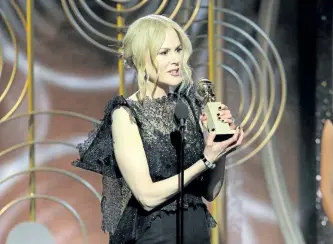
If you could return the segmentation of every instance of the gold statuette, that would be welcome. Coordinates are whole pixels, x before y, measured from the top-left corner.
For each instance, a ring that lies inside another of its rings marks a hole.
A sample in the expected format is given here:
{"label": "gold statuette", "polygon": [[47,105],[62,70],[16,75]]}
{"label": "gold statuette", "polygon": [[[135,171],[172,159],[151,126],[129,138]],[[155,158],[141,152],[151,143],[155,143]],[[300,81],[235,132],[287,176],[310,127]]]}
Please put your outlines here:
{"label": "gold statuette", "polygon": [[221,102],[217,102],[214,92],[214,87],[211,81],[203,78],[199,80],[197,90],[198,95],[201,97],[204,108],[203,112],[204,111],[207,117],[207,128],[209,132],[215,129],[216,136],[216,140],[218,141],[226,139],[234,134],[236,131],[231,129],[229,124],[219,120],[217,114],[220,112],[219,107],[221,106]]}

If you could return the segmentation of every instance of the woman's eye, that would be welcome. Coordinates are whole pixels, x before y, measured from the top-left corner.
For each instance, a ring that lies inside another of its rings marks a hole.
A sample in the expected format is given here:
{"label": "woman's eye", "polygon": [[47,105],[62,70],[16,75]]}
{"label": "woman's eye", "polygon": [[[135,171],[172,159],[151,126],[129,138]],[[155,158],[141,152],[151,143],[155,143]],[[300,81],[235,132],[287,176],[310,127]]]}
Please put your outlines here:
{"label": "woman's eye", "polygon": [[166,55],[167,53],[167,51],[159,53],[162,55]]}
{"label": "woman's eye", "polygon": [[177,52],[181,52],[182,50],[182,48],[180,48],[176,49]]}

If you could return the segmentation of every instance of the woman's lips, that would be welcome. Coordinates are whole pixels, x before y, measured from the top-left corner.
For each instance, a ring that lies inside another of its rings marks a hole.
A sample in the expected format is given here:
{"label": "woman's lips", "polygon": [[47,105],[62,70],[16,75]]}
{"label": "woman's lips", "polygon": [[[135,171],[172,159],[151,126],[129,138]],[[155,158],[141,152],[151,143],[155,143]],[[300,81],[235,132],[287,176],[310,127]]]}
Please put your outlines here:
{"label": "woman's lips", "polygon": [[168,72],[170,75],[175,77],[179,76],[179,69],[174,69],[176,70],[172,70]]}

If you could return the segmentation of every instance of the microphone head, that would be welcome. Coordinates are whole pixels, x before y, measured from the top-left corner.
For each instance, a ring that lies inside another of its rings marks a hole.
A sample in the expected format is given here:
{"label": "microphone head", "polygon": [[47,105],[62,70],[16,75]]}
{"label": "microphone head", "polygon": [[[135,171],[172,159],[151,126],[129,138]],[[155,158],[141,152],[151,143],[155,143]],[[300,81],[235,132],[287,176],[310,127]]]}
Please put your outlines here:
{"label": "microphone head", "polygon": [[188,107],[183,103],[185,102],[180,101],[176,104],[175,111],[175,117],[179,120],[184,119],[185,121],[188,117],[188,113],[189,115]]}

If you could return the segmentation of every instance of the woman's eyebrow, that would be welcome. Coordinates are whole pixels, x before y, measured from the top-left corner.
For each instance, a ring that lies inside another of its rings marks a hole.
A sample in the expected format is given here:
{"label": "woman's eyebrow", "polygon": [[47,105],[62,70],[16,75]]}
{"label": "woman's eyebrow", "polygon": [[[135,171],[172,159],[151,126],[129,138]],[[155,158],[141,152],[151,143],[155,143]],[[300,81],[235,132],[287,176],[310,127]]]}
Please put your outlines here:
{"label": "woman's eyebrow", "polygon": [[[160,50],[162,49],[166,50],[170,50],[172,48],[165,47],[161,47]],[[182,47],[181,46],[181,44],[179,44],[175,49]]]}

